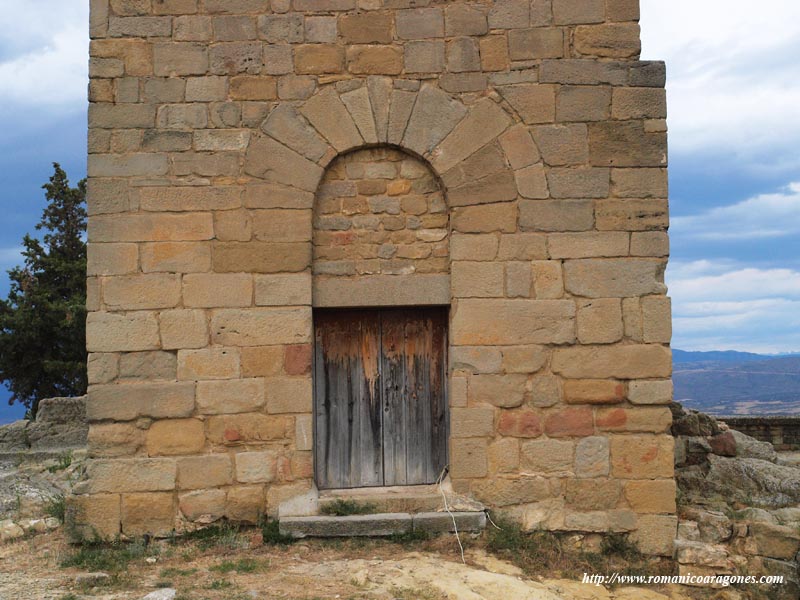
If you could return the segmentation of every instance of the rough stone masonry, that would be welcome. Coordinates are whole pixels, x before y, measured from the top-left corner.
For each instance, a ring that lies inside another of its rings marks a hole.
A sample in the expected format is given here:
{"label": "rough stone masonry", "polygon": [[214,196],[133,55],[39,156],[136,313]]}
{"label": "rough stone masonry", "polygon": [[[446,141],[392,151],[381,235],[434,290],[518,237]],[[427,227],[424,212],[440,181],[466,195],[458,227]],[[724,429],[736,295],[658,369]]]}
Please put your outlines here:
{"label": "rough stone masonry", "polygon": [[527,529],[629,533],[646,553],[670,555],[676,527],[671,414],[670,304],[663,280],[668,251],[665,71],[661,62],[641,62],[638,0],[91,0],[88,310],[90,465],[69,507],[74,532],[87,536],[161,535],[223,518],[248,521],[280,513],[281,503],[313,490],[312,315],[320,306],[449,306],[449,467],[454,490],[521,519]]}

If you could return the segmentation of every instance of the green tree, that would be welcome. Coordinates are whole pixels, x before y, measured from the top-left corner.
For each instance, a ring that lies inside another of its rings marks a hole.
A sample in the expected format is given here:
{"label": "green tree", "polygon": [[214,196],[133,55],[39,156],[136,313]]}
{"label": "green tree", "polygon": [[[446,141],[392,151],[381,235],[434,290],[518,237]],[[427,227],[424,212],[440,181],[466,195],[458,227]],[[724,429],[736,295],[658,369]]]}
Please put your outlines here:
{"label": "green tree", "polygon": [[34,417],[40,400],[48,397],[80,395],[86,392],[85,304],[86,300],[86,211],[85,206],[86,182],[82,179],[75,188],[71,187],[67,175],[58,163],[53,163],[54,173],[43,187],[48,204],[36,229],[45,231],[41,241],[26,234],[23,240],[24,265],[8,271],[11,287],[8,298],[0,301],[0,379],[6,383],[12,393],[9,403],[22,402]]}

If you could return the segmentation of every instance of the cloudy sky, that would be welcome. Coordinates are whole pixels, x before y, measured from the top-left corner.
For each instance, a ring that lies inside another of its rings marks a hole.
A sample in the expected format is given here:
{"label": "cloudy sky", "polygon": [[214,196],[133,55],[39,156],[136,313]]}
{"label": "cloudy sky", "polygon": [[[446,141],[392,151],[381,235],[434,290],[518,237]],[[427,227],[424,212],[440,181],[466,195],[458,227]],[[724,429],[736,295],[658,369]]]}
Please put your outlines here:
{"label": "cloudy sky", "polygon": [[[667,60],[669,108],[672,260],[667,274],[674,305],[674,347],[692,350],[731,349],[770,353],[800,351],[800,108],[800,3],[795,0],[761,0],[757,10],[746,0],[642,0],[643,58]],[[5,115],[0,144],[0,273],[19,262],[19,241],[38,219],[44,204],[40,187],[51,173],[51,161],[59,161],[75,182],[85,175],[85,132],[88,0],[0,0],[0,10],[8,24],[0,29],[0,108]],[[0,296],[7,293],[7,280],[0,275]]]}

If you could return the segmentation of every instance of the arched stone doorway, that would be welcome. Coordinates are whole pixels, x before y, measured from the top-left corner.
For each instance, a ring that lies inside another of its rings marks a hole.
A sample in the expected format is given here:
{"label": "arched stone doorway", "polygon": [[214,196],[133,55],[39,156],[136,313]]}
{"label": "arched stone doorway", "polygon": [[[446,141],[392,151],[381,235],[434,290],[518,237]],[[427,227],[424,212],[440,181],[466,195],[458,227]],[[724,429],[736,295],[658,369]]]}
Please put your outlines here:
{"label": "arched stone doorway", "polygon": [[447,465],[449,420],[447,406],[447,339],[449,304],[449,215],[441,183],[425,161],[395,147],[380,146],[358,149],[338,156],[327,168],[316,194],[313,213],[314,397],[314,459],[316,484],[321,488],[335,488],[427,484],[435,482]]}

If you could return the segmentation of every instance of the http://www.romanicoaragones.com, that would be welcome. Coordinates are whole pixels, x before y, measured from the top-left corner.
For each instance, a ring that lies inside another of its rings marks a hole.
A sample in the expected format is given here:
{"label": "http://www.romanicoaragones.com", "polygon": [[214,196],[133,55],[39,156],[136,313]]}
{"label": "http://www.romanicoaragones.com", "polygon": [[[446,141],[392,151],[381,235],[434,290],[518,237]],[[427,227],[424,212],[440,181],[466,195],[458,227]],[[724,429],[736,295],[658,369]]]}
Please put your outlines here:
{"label": "http://www.romanicoaragones.com", "polygon": [[733,585],[776,584],[784,584],[784,577],[780,575],[769,576],[725,575],[695,575],[688,573],[681,575],[626,575],[615,572],[609,575],[583,573],[582,583],[593,584],[597,586],[608,585],[643,585],[676,584],[699,586],[722,587],[728,587]]}

